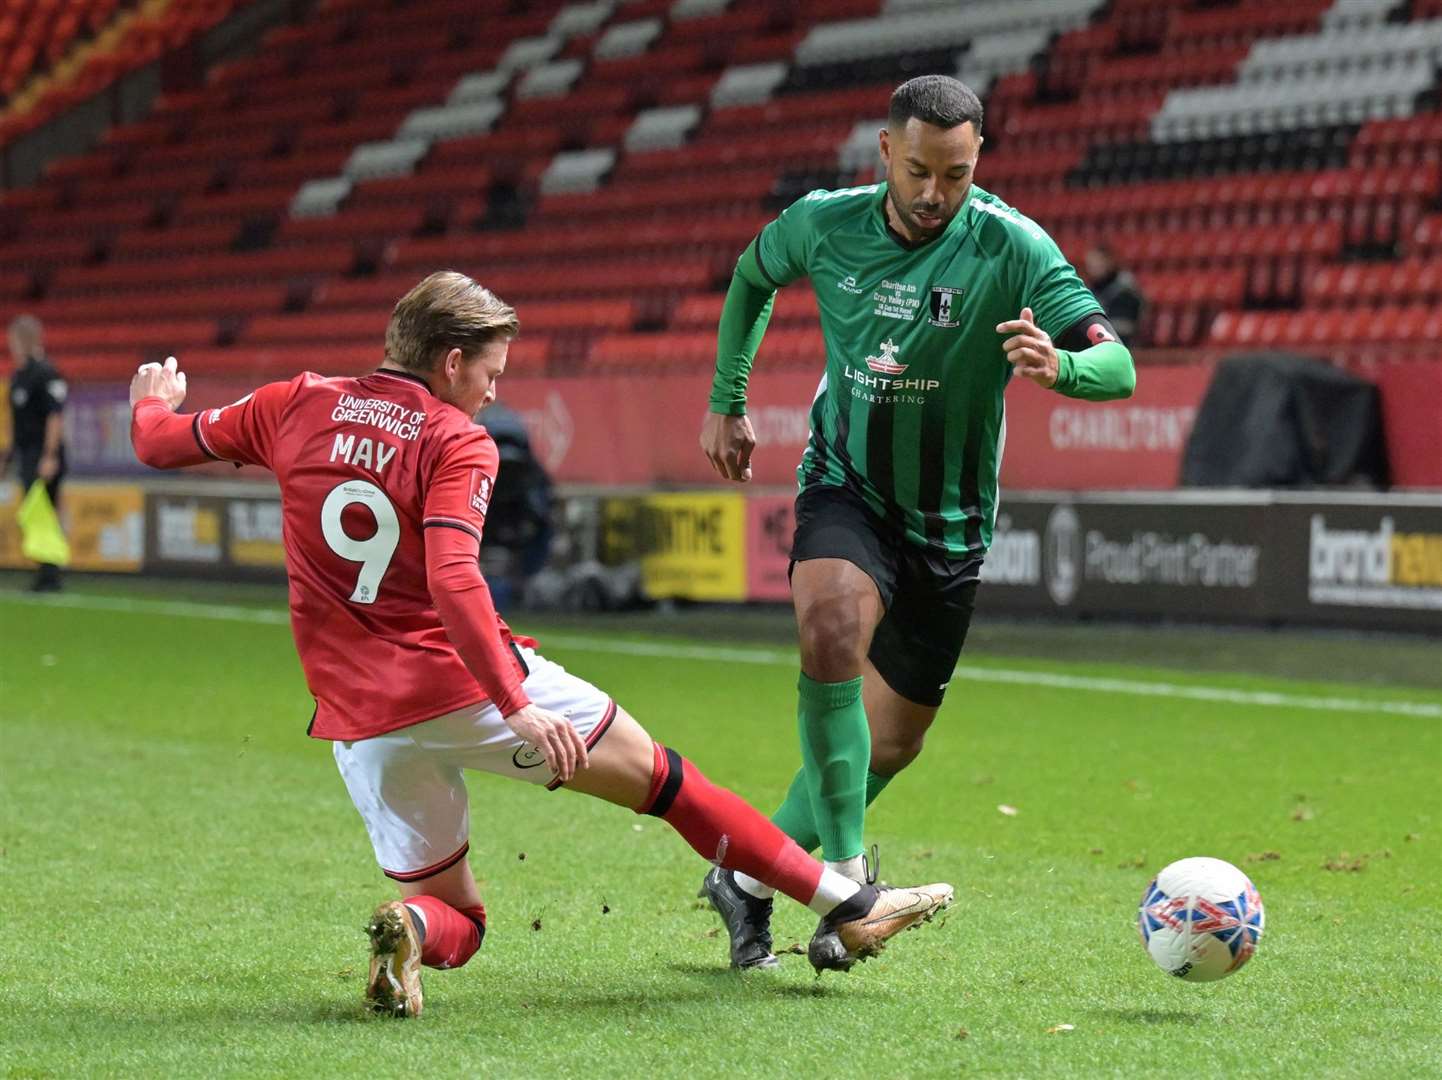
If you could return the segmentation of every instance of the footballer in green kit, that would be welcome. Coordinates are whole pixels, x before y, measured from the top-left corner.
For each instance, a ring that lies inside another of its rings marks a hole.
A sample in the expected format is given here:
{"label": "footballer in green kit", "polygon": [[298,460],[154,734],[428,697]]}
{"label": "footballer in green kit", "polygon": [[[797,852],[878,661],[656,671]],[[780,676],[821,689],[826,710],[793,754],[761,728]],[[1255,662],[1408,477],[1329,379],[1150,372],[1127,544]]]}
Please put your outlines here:
{"label": "footballer in green kit", "polygon": [[[1131,396],[1135,381],[1132,358],[1087,287],[1042,228],[972,182],[982,143],[982,106],[973,91],[949,76],[921,76],[896,89],[880,141],[885,183],[805,195],[765,227],[739,258],[718,328],[718,363],[700,445],[720,475],[737,482],[749,480],[754,434],[745,413],[747,380],[779,288],[808,277],[817,297],[827,356],[810,417],[810,440],[800,463],[791,581],[801,652],[798,713],[802,766],[773,820],[805,849],[822,848],[827,865],[860,880],[868,873],[862,856],[864,809],[920,751],[964,643],[995,518],[1005,430],[1004,390],[1015,375],[1069,397],[1101,401]],[[770,890],[746,876],[715,869],[704,888],[729,929],[732,961],[740,968],[771,966]],[[828,947],[819,934],[811,950]]]}

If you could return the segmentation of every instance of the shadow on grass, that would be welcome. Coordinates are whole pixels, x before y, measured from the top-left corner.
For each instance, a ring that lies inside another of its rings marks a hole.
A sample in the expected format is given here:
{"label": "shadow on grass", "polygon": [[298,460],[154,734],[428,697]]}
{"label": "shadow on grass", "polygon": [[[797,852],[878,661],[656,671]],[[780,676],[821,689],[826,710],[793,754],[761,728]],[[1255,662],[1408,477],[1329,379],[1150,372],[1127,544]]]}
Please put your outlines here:
{"label": "shadow on grass", "polygon": [[[826,998],[841,987],[838,978],[795,980],[795,971],[740,973],[719,965],[676,962],[666,968],[688,980],[664,990],[653,985],[588,990],[573,985],[551,989],[526,988],[509,995],[508,1008],[526,1010],[526,1015],[542,1020],[549,1012],[572,1024],[588,1014],[608,1017],[618,1013],[712,1004],[726,997],[731,988],[744,999],[754,994],[806,1000]],[[242,996],[185,1003],[167,1002],[150,1010],[133,1002],[97,1001],[75,1003],[71,1011],[75,1028],[145,1030],[154,1025],[207,1029],[218,1025],[286,1025],[338,1027],[379,1024],[408,1030],[417,1026],[366,1010],[358,991],[355,998],[303,998],[263,1001],[245,1000]],[[427,1001],[427,1012],[438,1018],[471,1011],[475,1006],[470,993],[457,986],[458,993],[443,993]],[[847,997],[870,996],[872,989],[847,984]]]}
{"label": "shadow on grass", "polygon": [[824,997],[836,984],[832,981],[813,978],[803,984],[784,980],[785,976],[775,969],[746,972],[739,972],[727,967],[677,962],[668,965],[669,970],[697,979],[704,980],[717,989],[728,985],[760,990],[781,995],[806,998]]}
{"label": "shadow on grass", "polygon": [[1094,1015],[1110,1020],[1142,1025],[1159,1026],[1173,1025],[1190,1026],[1202,1023],[1204,1019],[1204,1013],[1176,1009],[1106,1008],[1092,1010]]}

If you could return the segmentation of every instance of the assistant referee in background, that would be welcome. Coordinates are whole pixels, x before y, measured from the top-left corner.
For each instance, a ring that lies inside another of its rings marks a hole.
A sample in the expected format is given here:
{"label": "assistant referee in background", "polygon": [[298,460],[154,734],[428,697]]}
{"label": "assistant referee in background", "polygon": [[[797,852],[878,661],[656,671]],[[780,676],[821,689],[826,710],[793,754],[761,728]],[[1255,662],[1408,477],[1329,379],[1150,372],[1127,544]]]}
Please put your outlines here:
{"label": "assistant referee in background", "polygon": [[[26,314],[13,319],[8,329],[8,345],[15,368],[10,385],[13,445],[5,451],[0,475],[7,471],[12,457],[17,459],[22,499],[37,479],[44,481],[51,500],[58,512],[60,489],[66,467],[63,437],[63,409],[67,395],[67,384],[44,354],[42,325],[36,317]],[[60,567],[52,564],[41,564],[32,588],[36,591],[58,591],[61,587]]]}

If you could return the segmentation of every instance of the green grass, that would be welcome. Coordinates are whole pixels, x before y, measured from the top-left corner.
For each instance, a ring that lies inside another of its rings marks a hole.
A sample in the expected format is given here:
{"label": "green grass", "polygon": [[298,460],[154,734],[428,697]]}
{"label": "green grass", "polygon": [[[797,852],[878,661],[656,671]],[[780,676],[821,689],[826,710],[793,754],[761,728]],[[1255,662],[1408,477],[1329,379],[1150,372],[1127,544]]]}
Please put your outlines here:
{"label": "green grass", "polygon": [[[1435,943],[1442,918],[1442,721],[1436,716],[1233,703],[985,681],[957,683],[920,761],[889,788],[868,819],[888,880],[952,880],[959,898],[949,914],[848,976],[814,977],[802,956],[785,955],[781,971],[740,977],[726,970],[716,919],[693,897],[704,865],[661,823],[584,799],[477,776],[472,781],[473,863],[492,916],[486,946],[463,971],[427,974],[427,1014],[416,1024],[371,1019],[358,1008],[365,963],[361,922],[388,892],[325,744],[304,738],[310,703],[284,626],[174,614],[33,604],[0,593],[0,876],[6,891],[0,988],[0,1076],[152,1075],[693,1076],[1068,1076],[1129,1075],[1442,1076],[1442,983]],[[765,809],[777,802],[794,767],[793,669],[774,644],[770,664],[610,652],[617,642],[670,645],[674,640],[564,626],[549,654],[608,689],[660,737]],[[1144,956],[1131,922],[1150,872],[1191,853],[1229,858],[1252,874],[1267,905],[1268,933],[1251,965],[1224,983],[1197,987],[1165,977]],[[1438,690],[1296,681],[1250,676],[991,656],[969,661],[981,673],[1035,671],[1326,697],[1442,704]],[[778,944],[805,942],[815,919],[795,905],[778,906]],[[245,597],[265,615],[271,593]]]}

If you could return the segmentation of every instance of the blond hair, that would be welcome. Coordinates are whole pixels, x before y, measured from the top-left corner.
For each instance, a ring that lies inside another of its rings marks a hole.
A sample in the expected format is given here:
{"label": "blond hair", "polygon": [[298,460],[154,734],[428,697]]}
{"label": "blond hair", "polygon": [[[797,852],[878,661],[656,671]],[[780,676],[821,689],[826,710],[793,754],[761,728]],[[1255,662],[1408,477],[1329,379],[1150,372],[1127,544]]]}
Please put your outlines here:
{"label": "blond hair", "polygon": [[413,371],[429,371],[440,357],[453,348],[459,348],[465,358],[471,358],[486,345],[498,339],[515,337],[519,331],[519,322],[514,309],[468,276],[455,271],[438,271],[427,276],[398,301],[393,310],[385,336],[385,356],[387,361]]}

